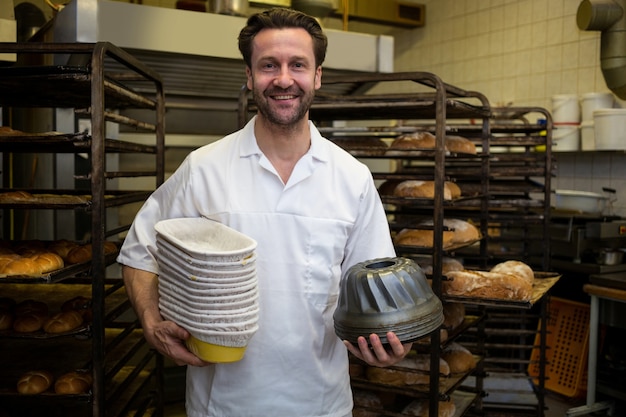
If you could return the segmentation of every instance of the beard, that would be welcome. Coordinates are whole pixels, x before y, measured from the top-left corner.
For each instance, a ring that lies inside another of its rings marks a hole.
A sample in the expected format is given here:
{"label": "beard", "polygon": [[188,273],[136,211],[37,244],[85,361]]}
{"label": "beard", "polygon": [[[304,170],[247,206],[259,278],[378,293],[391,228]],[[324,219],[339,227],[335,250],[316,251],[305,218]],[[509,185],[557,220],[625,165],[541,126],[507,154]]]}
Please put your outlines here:
{"label": "beard", "polygon": [[[255,88],[253,90],[253,98],[258,108],[258,112],[268,121],[273,124],[279,125],[285,127],[295,125],[306,117],[308,111],[313,101],[315,95],[314,91],[306,92],[300,89],[280,90],[275,88],[270,90],[260,91]],[[283,95],[285,94],[297,94],[300,100],[295,107],[280,109],[280,101],[274,102],[270,97],[274,95]]]}

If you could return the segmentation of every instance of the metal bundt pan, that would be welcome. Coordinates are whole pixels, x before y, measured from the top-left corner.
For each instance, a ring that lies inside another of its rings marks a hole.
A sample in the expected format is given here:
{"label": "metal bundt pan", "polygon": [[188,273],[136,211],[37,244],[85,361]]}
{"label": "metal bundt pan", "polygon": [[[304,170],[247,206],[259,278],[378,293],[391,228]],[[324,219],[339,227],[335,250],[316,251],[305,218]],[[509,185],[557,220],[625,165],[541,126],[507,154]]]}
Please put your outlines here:
{"label": "metal bundt pan", "polygon": [[336,336],[354,343],[358,337],[375,333],[386,343],[386,332],[393,331],[404,342],[414,341],[439,328],[444,320],[442,303],[435,295],[427,282],[425,274],[415,262],[407,258],[397,257],[393,258],[381,258],[363,262],[351,267],[342,283],[337,308],[333,314]]}

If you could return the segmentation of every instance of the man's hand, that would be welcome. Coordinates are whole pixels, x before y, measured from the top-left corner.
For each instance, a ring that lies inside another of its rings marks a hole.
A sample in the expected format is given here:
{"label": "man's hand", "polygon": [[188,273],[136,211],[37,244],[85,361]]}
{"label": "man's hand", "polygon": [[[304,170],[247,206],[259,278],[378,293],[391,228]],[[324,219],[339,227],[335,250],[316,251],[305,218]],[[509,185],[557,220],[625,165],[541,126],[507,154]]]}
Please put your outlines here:
{"label": "man's hand", "polygon": [[396,334],[391,331],[386,334],[389,347],[386,349],[383,345],[378,335],[372,333],[369,337],[369,344],[365,337],[359,336],[357,340],[358,347],[349,342],[344,340],[344,344],[351,353],[358,358],[364,361],[371,366],[384,367],[390,366],[395,364],[405,357],[411,349],[413,343],[407,343],[403,344],[398,338]]}

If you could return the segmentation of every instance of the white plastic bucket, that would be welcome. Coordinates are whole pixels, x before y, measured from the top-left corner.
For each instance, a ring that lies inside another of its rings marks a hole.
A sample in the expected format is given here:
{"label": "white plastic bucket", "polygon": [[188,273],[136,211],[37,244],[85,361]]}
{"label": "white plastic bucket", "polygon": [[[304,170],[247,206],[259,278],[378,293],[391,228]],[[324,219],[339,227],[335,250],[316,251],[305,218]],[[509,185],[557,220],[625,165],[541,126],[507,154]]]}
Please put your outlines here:
{"label": "white plastic bucket", "polygon": [[593,121],[584,121],[580,123],[581,139],[581,149],[584,151],[591,151],[595,150],[595,133],[594,131],[595,127]]}
{"label": "white plastic bucket", "polygon": [[611,108],[614,106],[614,96],[610,93],[587,93],[582,95],[581,99],[582,117],[583,122],[593,122],[593,114],[594,110]]}
{"label": "white plastic bucket", "polygon": [[594,128],[595,140],[595,148],[598,150],[626,150],[626,109],[602,109],[593,111],[595,130]]}
{"label": "white plastic bucket", "polygon": [[573,94],[560,94],[552,96],[552,117],[554,123],[579,123],[580,121],[581,113],[579,100],[577,95]]}
{"label": "white plastic bucket", "polygon": [[553,131],[552,137],[553,141],[553,152],[559,152],[576,151],[580,150],[580,130],[578,125],[557,126]]}

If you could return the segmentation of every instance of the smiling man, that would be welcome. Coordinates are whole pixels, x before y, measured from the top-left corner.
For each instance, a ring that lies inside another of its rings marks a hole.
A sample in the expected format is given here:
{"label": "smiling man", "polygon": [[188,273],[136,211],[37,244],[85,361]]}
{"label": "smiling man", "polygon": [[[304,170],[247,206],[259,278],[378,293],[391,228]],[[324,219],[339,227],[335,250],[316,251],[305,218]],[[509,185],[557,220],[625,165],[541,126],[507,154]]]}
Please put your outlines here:
{"label": "smiling man", "polygon": [[[341,280],[351,265],[371,259],[395,255],[384,211],[369,169],[340,148],[324,138],[307,117],[316,90],[321,87],[322,65],[326,54],[327,40],[316,20],[302,13],[287,9],[270,9],[249,18],[239,37],[239,47],[246,64],[247,86],[253,93],[259,112],[242,129],[191,153],[176,172],[149,198],[134,220],[119,257],[130,299],[142,323],[146,339],[156,349],[187,369],[186,409],[189,417],[351,417],[352,400],[348,370],[348,351],[375,367],[395,364],[408,353],[411,344],[402,344],[394,333],[387,334],[389,345],[384,347],[377,335],[363,335],[355,346],[335,336],[332,316],[337,304]],[[163,319],[158,308],[158,269],[154,225],[160,220],[179,217],[206,217],[220,222],[257,240],[257,273],[259,292],[259,328],[246,349],[245,357],[239,362],[223,364],[206,364],[188,350],[184,343],[190,333],[175,323]]]}

